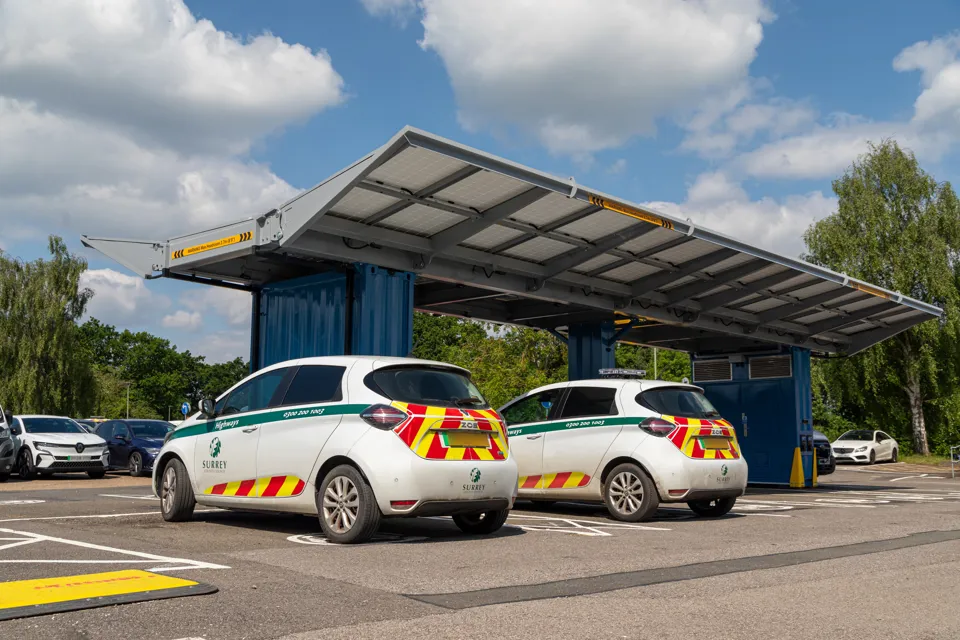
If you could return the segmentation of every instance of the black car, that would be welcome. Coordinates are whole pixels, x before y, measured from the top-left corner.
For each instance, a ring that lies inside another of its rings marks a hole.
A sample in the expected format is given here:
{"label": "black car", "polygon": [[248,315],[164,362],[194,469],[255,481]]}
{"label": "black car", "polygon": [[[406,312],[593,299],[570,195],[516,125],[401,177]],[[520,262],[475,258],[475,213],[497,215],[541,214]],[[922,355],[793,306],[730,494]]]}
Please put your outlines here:
{"label": "black car", "polygon": [[834,457],[829,439],[821,432],[814,430],[814,446],[816,451],[817,463],[817,471],[818,475],[828,475],[834,472],[836,468],[836,461]]}

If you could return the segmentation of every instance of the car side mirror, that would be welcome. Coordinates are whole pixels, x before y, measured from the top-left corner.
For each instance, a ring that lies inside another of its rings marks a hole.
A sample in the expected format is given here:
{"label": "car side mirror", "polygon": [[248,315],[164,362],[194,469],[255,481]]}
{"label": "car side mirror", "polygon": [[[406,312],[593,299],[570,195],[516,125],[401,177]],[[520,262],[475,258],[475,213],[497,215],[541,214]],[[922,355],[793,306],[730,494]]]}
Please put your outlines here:
{"label": "car side mirror", "polygon": [[10,430],[12,435],[17,436],[21,435],[21,431],[20,427],[11,423],[7,423],[10,424]]}
{"label": "car side mirror", "polygon": [[130,437],[126,434],[117,434],[116,436],[115,434],[115,439],[123,441],[128,441]]}
{"label": "car side mirror", "polygon": [[208,398],[204,398],[200,404],[200,411],[203,416],[209,419],[215,418],[215,406],[213,400]]}

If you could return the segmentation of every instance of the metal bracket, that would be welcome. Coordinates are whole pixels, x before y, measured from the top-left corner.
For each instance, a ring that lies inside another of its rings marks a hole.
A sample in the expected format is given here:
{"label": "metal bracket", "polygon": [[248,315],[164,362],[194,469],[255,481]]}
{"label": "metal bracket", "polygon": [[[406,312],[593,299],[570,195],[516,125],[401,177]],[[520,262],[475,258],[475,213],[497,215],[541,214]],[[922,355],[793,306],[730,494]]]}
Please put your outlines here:
{"label": "metal bracket", "polygon": [[282,226],[282,217],[277,209],[274,209],[269,212],[256,218],[259,232],[258,244],[262,245],[279,242],[284,237]]}
{"label": "metal bracket", "polygon": [[571,176],[569,180],[572,184],[570,193],[567,197],[571,199],[575,197],[578,191],[578,186],[576,182],[575,177]]}
{"label": "metal bracket", "polygon": [[688,225],[688,229],[686,233],[686,236],[690,236],[694,233],[695,229],[695,225],[694,224],[690,218],[687,218],[686,221]]}

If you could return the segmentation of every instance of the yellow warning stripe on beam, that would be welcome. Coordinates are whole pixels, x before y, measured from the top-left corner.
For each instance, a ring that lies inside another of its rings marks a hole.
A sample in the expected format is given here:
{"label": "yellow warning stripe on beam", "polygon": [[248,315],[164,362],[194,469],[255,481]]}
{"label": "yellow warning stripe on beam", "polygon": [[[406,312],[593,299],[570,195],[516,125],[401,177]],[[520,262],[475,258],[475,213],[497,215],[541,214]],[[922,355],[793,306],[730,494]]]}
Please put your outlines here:
{"label": "yellow warning stripe on beam", "polygon": [[639,220],[673,230],[674,226],[672,222],[648,212],[616,202],[609,201],[594,195],[590,195],[589,198],[590,203],[608,210],[632,217]]}
{"label": "yellow warning stripe on beam", "polygon": [[232,235],[209,242],[174,251],[172,255],[172,259],[178,259],[200,253],[251,240],[253,237],[253,231],[246,231],[241,233]]}
{"label": "yellow warning stripe on beam", "polygon": [[214,593],[217,588],[190,580],[139,570],[123,570],[110,572],[15,581],[0,583],[0,620],[73,610],[152,599]]}
{"label": "yellow warning stripe on beam", "polygon": [[886,299],[890,299],[891,295],[887,293],[869,285],[855,281],[851,281],[850,286],[860,291],[879,297]]}

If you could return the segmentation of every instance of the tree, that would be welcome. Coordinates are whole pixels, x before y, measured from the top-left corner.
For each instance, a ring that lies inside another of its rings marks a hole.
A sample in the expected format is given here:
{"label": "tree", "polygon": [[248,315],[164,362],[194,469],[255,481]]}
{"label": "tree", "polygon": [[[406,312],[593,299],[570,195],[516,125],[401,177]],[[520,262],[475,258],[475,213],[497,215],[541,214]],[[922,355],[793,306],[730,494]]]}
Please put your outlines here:
{"label": "tree", "polygon": [[832,183],[838,199],[838,211],[811,226],[804,235],[808,251],[807,260],[945,308],[944,318],[939,322],[926,322],[909,329],[851,359],[825,367],[824,374],[837,385],[841,394],[873,419],[894,418],[899,412],[909,416],[912,444],[916,453],[929,454],[929,441],[925,410],[947,400],[954,392],[958,379],[958,295],[955,270],[960,253],[960,205],[949,182],[940,183],[922,170],[913,154],[902,150],[895,141],[884,141],[856,160],[843,176]]}
{"label": "tree", "polygon": [[87,265],[84,259],[70,253],[61,238],[51,235],[48,242],[50,258],[25,263],[0,251],[0,372],[0,394],[6,406],[17,412],[36,412],[73,415],[84,412],[91,406],[94,384],[94,375],[88,351],[78,332],[76,322],[84,312],[93,291],[79,287],[80,277]]}

